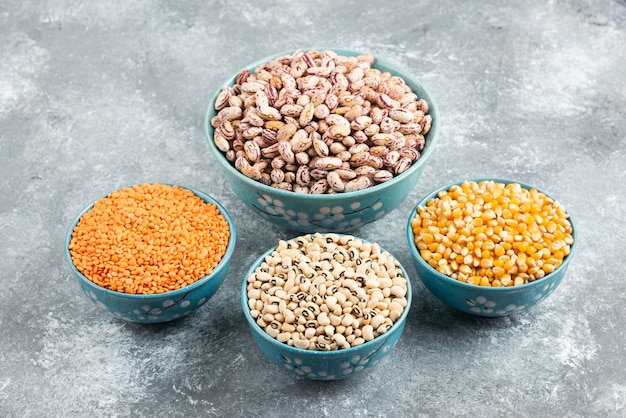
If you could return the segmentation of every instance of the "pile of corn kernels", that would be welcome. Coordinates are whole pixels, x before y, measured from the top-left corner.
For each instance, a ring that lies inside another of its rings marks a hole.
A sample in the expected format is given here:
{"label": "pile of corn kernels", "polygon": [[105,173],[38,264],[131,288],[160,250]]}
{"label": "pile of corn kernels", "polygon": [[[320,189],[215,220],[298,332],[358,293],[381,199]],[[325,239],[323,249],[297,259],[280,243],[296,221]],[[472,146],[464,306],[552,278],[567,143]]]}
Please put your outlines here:
{"label": "pile of corn kernels", "polygon": [[453,186],[427,202],[426,206],[418,207],[418,212],[411,222],[415,243],[423,260],[443,274],[463,282],[483,286],[499,287],[520,285],[540,279],[560,266],[568,254],[573,243],[572,228],[564,207],[544,194],[534,189],[527,190],[517,183],[506,184],[489,181],[476,182],[466,181],[459,185]]}

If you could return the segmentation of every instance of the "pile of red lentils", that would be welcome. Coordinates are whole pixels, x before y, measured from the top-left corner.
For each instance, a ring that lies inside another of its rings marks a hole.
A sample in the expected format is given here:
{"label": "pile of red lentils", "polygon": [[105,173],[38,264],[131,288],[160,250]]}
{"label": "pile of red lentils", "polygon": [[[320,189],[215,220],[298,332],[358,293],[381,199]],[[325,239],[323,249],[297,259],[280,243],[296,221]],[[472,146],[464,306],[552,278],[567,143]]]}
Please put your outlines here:
{"label": "pile of red lentils", "polygon": [[574,242],[572,227],[567,213],[562,205],[535,189],[527,189],[516,183],[505,184],[491,181],[466,181],[459,185],[455,185],[427,202],[426,206],[418,207],[418,213],[411,222],[415,244],[423,260],[441,273],[463,282],[482,286],[501,287],[520,285],[540,279],[560,266]]}
{"label": "pile of red lentils", "polygon": [[168,292],[190,285],[210,273],[220,261],[226,252],[230,232],[228,223],[214,204],[205,202],[189,190],[176,186],[157,184],[142,184],[114,192],[96,202],[93,207],[83,215],[74,229],[69,247],[73,263],[79,271],[95,284],[114,291],[133,294],[152,294]]}

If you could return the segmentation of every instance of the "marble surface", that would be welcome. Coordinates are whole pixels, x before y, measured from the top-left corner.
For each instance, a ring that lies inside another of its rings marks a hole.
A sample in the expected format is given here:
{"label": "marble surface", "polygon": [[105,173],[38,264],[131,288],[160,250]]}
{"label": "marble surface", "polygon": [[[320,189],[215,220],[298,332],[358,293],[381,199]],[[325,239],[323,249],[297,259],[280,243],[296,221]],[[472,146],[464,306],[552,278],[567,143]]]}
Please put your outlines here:
{"label": "marble surface", "polygon": [[[84,2],[75,0],[0,1],[0,409],[0,417],[187,416],[407,416],[618,417],[626,415],[626,297],[623,259],[626,236],[626,80],[626,3],[622,0],[529,1],[525,2],[379,1],[183,1]],[[414,284],[414,302],[403,337],[385,362],[361,377],[340,382],[322,383],[296,378],[266,360],[253,343],[239,306],[238,293],[247,266],[272,243],[295,234],[272,226],[252,215],[228,188],[207,148],[202,131],[202,118],[209,100],[224,79],[250,62],[278,52],[309,46],[355,49],[383,56],[407,67],[425,83],[438,102],[443,120],[440,140],[420,180],[400,207],[375,223],[354,232],[387,248],[405,265]],[[81,292],[63,256],[63,238],[71,221],[87,203],[117,188],[144,182],[182,183],[202,190],[222,201],[236,221],[238,240],[228,277],[217,295],[192,316],[160,326],[135,325],[115,320],[90,302]],[[460,314],[442,305],[421,285],[412,266],[403,231],[410,210],[421,196],[437,187],[459,179],[483,176],[507,177],[534,184],[564,203],[579,230],[579,246],[562,286],[545,302],[526,312],[499,319],[486,319]]]}

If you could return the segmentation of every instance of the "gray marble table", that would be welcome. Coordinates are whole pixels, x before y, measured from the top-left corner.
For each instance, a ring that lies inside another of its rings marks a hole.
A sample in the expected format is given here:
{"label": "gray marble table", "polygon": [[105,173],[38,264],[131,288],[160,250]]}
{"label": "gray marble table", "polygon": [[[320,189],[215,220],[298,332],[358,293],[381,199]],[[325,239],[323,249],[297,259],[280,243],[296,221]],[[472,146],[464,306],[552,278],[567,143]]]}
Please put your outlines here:
{"label": "gray marble table", "polygon": [[[181,1],[84,2],[76,0],[0,1],[0,371],[0,417],[187,416],[405,416],[620,417],[626,415],[626,305],[624,251],[626,236],[626,3],[622,0],[527,1],[523,2],[379,1]],[[210,97],[227,77],[248,63],[275,53],[309,46],[354,49],[383,56],[408,68],[426,84],[440,106],[442,128],[439,142],[421,178],[399,209],[353,233],[382,244],[408,268],[416,293],[404,335],[390,356],[377,368],[355,379],[323,383],[296,378],[266,360],[253,342],[239,307],[238,291],[249,264],[273,242],[296,234],[269,225],[241,204],[222,178],[203,138],[202,119]],[[167,324],[151,326],[129,324],[111,318],[83,296],[63,257],[63,239],[70,222],[88,202],[120,187],[143,182],[180,183],[200,189],[219,199],[235,218],[239,238],[228,277],[217,295],[192,316]],[[421,285],[412,266],[403,231],[409,212],[421,196],[437,187],[459,179],[485,176],[507,177],[534,184],[564,203],[579,229],[579,245],[564,283],[548,300],[526,312],[499,319],[486,319],[460,314],[444,306]]]}

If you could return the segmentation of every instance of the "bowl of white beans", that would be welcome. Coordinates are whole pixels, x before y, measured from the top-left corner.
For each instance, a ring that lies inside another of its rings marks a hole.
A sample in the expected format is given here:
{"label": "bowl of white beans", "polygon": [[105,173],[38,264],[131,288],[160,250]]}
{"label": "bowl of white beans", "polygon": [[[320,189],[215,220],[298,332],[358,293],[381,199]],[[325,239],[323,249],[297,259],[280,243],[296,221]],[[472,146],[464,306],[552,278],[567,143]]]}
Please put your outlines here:
{"label": "bowl of white beans", "polygon": [[263,253],[249,268],[241,287],[241,305],[254,341],[267,358],[286,371],[313,380],[338,380],[352,377],[375,366],[391,353],[403,332],[412,300],[412,286],[404,268],[392,255],[377,244],[349,235],[330,233],[313,233],[286,240],[280,240],[276,246]]}
{"label": "bowl of white beans", "polygon": [[432,96],[419,79],[408,70],[384,58],[342,49],[300,49],[263,58],[236,72],[215,93],[206,111],[204,123],[205,137],[212,155],[230,187],[249,209],[276,225],[295,231],[346,233],[379,219],[397,207],[416,184],[437,141],[439,130],[439,110]]}

